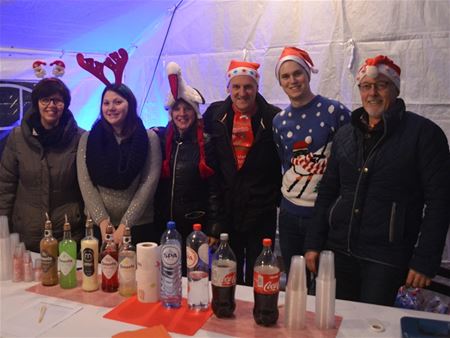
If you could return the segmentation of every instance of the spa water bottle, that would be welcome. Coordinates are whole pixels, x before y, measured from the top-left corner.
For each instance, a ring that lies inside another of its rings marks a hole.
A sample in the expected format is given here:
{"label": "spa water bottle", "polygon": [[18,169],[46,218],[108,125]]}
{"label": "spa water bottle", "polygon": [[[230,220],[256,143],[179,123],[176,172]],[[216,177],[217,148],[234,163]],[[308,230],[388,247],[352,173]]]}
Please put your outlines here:
{"label": "spa water bottle", "polygon": [[136,250],[135,246],[131,243],[131,231],[129,226],[127,225],[125,229],[122,241],[122,244],[119,250],[119,294],[123,296],[128,297],[136,294],[137,287],[136,280]]}
{"label": "spa water bottle", "polygon": [[101,254],[102,281],[102,290],[106,292],[114,292],[118,290],[118,252],[117,247],[114,241],[113,236],[114,229],[111,223],[106,227],[106,233],[105,240],[102,245]]}
{"label": "spa water bottle", "polygon": [[160,298],[163,305],[167,308],[178,308],[181,306],[182,292],[182,271],[181,267],[182,261],[181,255],[182,245],[182,237],[176,229],[175,222],[169,221],[167,224],[167,229],[162,235],[160,244],[161,256],[161,283]]}
{"label": "spa water bottle", "polygon": [[93,228],[93,221],[88,214],[88,217],[86,223],[85,237],[81,241],[81,248],[82,270],[82,289],[89,292],[97,290],[99,288],[98,273],[98,267],[99,245],[98,239],[94,237]]}
{"label": "spa water bottle", "polygon": [[201,230],[201,224],[193,224],[193,231],[188,237],[186,241],[187,279],[188,277],[188,308],[196,310],[205,310],[208,308],[209,296],[209,255],[208,238]]}
{"label": "spa water bottle", "polygon": [[47,219],[44,226],[44,236],[40,242],[40,250],[42,266],[42,285],[47,286],[52,286],[58,284],[58,269],[57,265],[58,261],[58,241],[53,237],[52,230],[52,224],[47,213],[46,214]]}
{"label": "spa water bottle", "polygon": [[65,222],[63,226],[63,240],[59,244],[59,256],[58,261],[60,273],[59,278],[60,286],[64,289],[68,289],[73,288],[77,286],[76,268],[77,254],[77,246],[76,241],[71,239],[71,227],[65,214]]}

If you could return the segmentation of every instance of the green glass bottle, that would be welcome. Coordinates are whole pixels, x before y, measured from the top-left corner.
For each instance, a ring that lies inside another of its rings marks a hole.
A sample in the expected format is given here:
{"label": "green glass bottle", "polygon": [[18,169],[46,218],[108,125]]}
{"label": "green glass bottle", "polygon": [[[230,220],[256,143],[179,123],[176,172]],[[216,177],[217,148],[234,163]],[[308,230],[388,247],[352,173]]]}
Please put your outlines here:
{"label": "green glass bottle", "polygon": [[59,279],[61,288],[66,289],[77,287],[76,267],[77,257],[77,246],[76,241],[71,239],[71,227],[66,214],[65,219],[65,223],[63,229],[64,231],[63,236],[63,240],[59,244],[59,265],[60,275]]}

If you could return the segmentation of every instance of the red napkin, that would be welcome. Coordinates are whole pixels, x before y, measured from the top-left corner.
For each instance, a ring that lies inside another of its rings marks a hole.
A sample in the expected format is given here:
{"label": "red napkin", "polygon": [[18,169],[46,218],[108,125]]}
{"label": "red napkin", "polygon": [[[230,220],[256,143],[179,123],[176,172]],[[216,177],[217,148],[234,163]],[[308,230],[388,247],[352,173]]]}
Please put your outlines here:
{"label": "red napkin", "polygon": [[161,325],[157,325],[149,328],[140,329],[138,330],[126,331],[113,335],[112,338],[146,338],[150,337],[155,338],[170,338],[170,336],[165,328]]}
{"label": "red napkin", "polygon": [[138,301],[136,295],[122,303],[103,316],[106,318],[133,324],[143,326],[149,327],[162,324],[168,331],[192,336],[200,329],[212,314],[212,310],[202,311],[197,311],[189,310],[186,299],[182,299],[182,306],[178,309],[166,309],[160,302],[154,303],[142,303]]}

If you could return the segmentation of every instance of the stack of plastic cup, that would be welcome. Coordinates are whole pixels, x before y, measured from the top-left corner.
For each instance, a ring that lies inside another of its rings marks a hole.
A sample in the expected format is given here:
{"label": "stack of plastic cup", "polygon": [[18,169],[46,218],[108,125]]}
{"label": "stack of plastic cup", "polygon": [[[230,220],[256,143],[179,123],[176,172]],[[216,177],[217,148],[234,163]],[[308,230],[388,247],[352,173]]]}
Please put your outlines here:
{"label": "stack of plastic cup", "polygon": [[8,225],[8,221],[7,216],[0,216],[0,280],[10,280],[12,277],[12,264],[11,247],[11,243]]}
{"label": "stack of plastic cup", "polygon": [[285,317],[284,322],[287,329],[302,329],[305,327],[306,317],[307,290],[306,283],[306,279],[305,260],[303,256],[292,256],[291,261],[289,276],[286,288],[285,303]]}
{"label": "stack of plastic cup", "polygon": [[331,251],[322,251],[320,256],[318,276],[316,279],[316,309],[315,319],[316,327],[320,329],[330,329],[335,327],[335,295],[336,285],[334,263],[334,253]]}

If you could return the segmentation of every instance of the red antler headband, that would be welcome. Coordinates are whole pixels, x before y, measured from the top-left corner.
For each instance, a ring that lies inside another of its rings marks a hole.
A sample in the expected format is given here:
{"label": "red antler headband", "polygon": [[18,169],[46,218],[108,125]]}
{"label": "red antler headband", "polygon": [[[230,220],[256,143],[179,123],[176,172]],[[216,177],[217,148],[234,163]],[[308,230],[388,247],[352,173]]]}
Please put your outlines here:
{"label": "red antler headband", "polygon": [[103,67],[105,66],[112,70],[114,74],[115,78],[115,84],[120,85],[122,82],[122,78],[124,69],[128,60],[128,54],[126,50],[121,47],[117,52],[113,52],[108,55],[103,63],[96,61],[92,58],[84,58],[83,54],[79,53],[77,55],[77,61],[80,66],[81,67],[96,77],[102,82],[106,85],[110,85],[111,83],[104,74]]}

